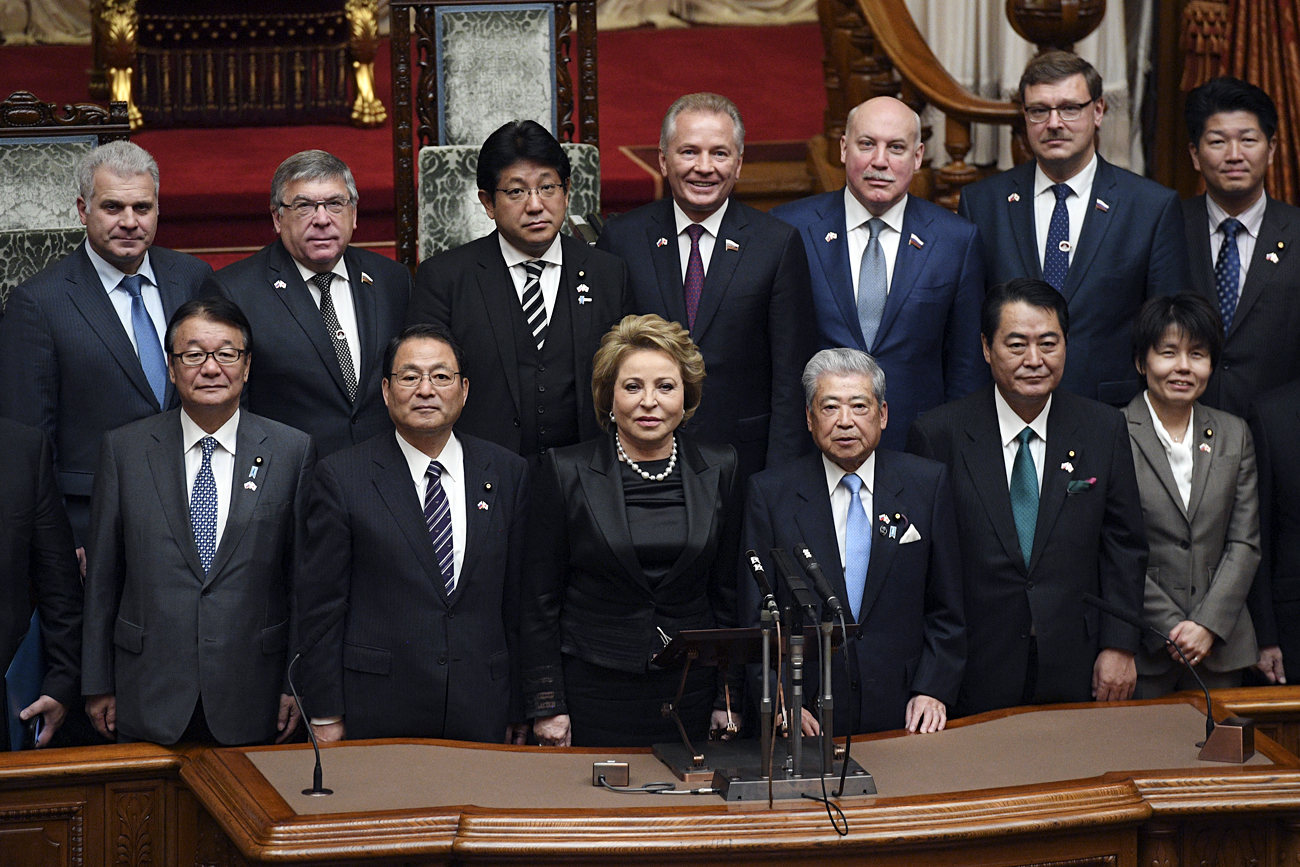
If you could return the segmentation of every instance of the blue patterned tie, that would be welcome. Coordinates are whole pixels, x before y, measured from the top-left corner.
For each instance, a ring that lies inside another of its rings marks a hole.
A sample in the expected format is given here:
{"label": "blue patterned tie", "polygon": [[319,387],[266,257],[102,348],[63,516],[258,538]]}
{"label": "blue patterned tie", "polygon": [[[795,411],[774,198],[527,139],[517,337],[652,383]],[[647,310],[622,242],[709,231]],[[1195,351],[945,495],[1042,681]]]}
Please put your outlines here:
{"label": "blue patterned tie", "polygon": [[886,224],[879,217],[868,220],[869,238],[862,255],[858,282],[857,303],[858,317],[864,339],[864,346],[867,351],[871,350],[881,323],[887,297],[888,283],[885,259],[879,236]]}
{"label": "blue patterned tie", "polygon": [[1225,335],[1230,328],[1238,301],[1240,276],[1240,254],[1236,235],[1244,227],[1239,220],[1229,217],[1220,224],[1219,229],[1224,235],[1215,266],[1215,276],[1220,312],[1223,320]]}
{"label": "blue patterned tie", "polygon": [[441,576],[448,596],[452,593],[456,585],[456,578],[454,573],[452,524],[448,499],[440,479],[445,468],[437,461],[431,461],[426,471],[426,490],[424,502],[424,517],[439,564]]}
{"label": "blue patterned tie", "polygon": [[119,284],[131,297],[131,320],[138,354],[142,368],[161,409],[166,409],[167,366],[156,328],[147,311],[142,297],[143,279],[142,274],[125,275]]}
{"label": "blue patterned tie", "polygon": [[1031,560],[1039,503],[1039,493],[1036,468],[1028,445],[1035,435],[1031,428],[1026,427],[1016,436],[1020,444],[1014,460],[1010,483],[1010,496],[1013,514],[1022,553],[1027,569]]}
{"label": "blue patterned tie", "polygon": [[841,480],[841,484],[848,488],[851,494],[848,510],[845,543],[845,580],[849,603],[854,620],[858,621],[870,557],[872,542],[870,523],[859,495],[864,481],[855,473],[848,473]]}
{"label": "blue patterned tie", "polygon": [[200,442],[203,453],[201,466],[195,478],[190,501],[190,513],[195,541],[205,574],[209,571],[214,557],[216,548],[217,490],[211,464],[211,457],[217,442],[212,436],[206,436]]}
{"label": "blue patterned tie", "polygon": [[1064,284],[1068,270],[1070,257],[1069,248],[1070,224],[1066,201],[1072,190],[1066,183],[1052,185],[1051,189],[1057,198],[1048,228],[1047,243],[1043,263],[1043,279],[1051,285],[1059,292]]}

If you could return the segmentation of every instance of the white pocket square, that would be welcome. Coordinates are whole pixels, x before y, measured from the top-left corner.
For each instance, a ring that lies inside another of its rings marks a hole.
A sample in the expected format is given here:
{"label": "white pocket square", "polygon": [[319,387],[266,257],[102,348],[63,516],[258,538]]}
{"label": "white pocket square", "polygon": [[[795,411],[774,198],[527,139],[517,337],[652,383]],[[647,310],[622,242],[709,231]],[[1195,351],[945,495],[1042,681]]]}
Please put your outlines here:
{"label": "white pocket square", "polygon": [[921,537],[914,524],[908,527],[908,528],[900,539],[898,545],[907,544],[912,542],[919,541]]}

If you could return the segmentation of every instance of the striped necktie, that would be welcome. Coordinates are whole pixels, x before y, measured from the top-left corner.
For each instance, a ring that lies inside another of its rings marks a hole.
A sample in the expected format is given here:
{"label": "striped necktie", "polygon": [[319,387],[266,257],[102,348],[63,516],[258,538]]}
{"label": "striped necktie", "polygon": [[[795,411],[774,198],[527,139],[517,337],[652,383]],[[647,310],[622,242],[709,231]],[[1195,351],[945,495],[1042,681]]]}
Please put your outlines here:
{"label": "striped necktie", "polygon": [[456,577],[454,573],[452,524],[449,501],[440,479],[445,468],[437,461],[430,461],[426,474],[427,483],[424,501],[424,517],[439,564],[441,576],[448,596],[452,593],[456,586]]}
{"label": "striped necktie", "polygon": [[547,315],[539,280],[547,263],[541,260],[531,260],[523,263],[526,274],[526,279],[522,299],[523,311],[539,352],[544,346],[547,330]]}

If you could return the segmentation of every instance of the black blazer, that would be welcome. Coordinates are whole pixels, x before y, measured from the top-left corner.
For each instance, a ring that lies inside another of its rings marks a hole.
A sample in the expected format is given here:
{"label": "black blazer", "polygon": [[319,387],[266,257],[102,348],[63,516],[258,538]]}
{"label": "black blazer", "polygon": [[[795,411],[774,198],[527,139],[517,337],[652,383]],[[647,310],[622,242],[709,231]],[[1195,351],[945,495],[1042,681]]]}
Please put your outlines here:
{"label": "black blazer", "polygon": [[[519,373],[512,324],[513,311],[519,306],[518,295],[501,253],[497,231],[424,261],[418,269],[406,322],[410,323],[439,322],[450,329],[463,350],[471,392],[456,429],[489,440],[519,454],[521,446],[521,424],[533,424],[536,420],[521,418]],[[604,334],[631,310],[627,268],[623,262],[567,235],[561,235],[563,265],[556,303],[567,302],[574,356],[580,439],[596,437],[600,431],[593,408],[591,389],[592,360]],[[576,291],[583,284],[588,291]]]}
{"label": "black blazer", "polygon": [[0,673],[7,669],[28,628],[34,603],[39,606],[48,667],[41,691],[71,709],[80,702],[79,682],[81,641],[82,588],[71,529],[64,513],[53,470],[53,451],[49,439],[40,431],[6,420],[0,420]]}
{"label": "black blazer", "polygon": [[[1254,397],[1300,377],[1300,274],[1292,251],[1300,244],[1300,209],[1269,197],[1238,305],[1219,360],[1200,402],[1244,418]],[[1191,290],[1200,293],[1218,309],[1218,298],[1210,249],[1209,224],[1205,195],[1182,202],[1192,274]]]}
{"label": "black blazer", "polygon": [[381,393],[382,357],[389,340],[401,330],[411,285],[410,273],[397,262],[362,248],[348,247],[343,258],[349,278],[361,344],[356,401],[349,401],[340,365],[318,309],[291,256],[279,240],[251,256],[222,269],[203,283],[204,295],[220,294],[237,303],[251,322],[254,352],[243,403],[253,412],[310,433],[320,456],[326,456],[393,428]]}
{"label": "black blazer", "polygon": [[[501,743],[508,723],[523,721],[518,676],[519,591],[528,491],[525,460],[495,445],[458,432],[464,455],[467,534],[462,570],[453,594],[448,598],[407,462],[392,431],[327,458],[318,465],[308,511],[309,552],[305,572],[296,589],[305,643],[325,629],[319,644],[304,647],[302,667],[305,708],[315,718],[343,715],[347,738],[428,737]],[[347,618],[330,623],[346,607]]]}
{"label": "black blazer", "polygon": [[[707,272],[692,337],[704,357],[707,373],[701,405],[683,430],[700,441],[730,444],[736,448],[742,480],[758,470],[787,462],[812,448],[806,427],[801,375],[816,346],[816,328],[806,252],[796,229],[733,198],[724,216]],[[685,326],[686,315],[681,262],[671,199],[660,200],[608,221],[596,246],[622,257],[630,268],[635,313],[655,313]]]}
{"label": "black blazer", "polygon": [[[907,701],[916,693],[936,698],[950,708],[955,704],[966,656],[966,629],[963,615],[961,562],[947,468],[936,462],[888,450],[876,450],[871,553],[858,623],[847,642],[848,677],[838,655],[832,665],[836,735],[903,728]],[[770,552],[775,547],[791,553],[796,545],[806,544],[844,606],[847,621],[852,619],[821,453],[760,473],[749,479],[742,549],[757,551],[768,575],[776,575]],[[745,563],[738,578],[741,620],[750,627],[759,625],[759,591]],[[819,680],[818,667],[805,667],[805,704],[815,711]],[[782,587],[777,598],[783,606],[787,597]],[[916,528],[917,538],[909,539],[908,527]]]}
{"label": "black blazer", "polygon": [[[135,349],[88,256],[83,245],[12,290],[0,328],[0,416],[42,429],[53,443],[59,489],[68,499],[69,515],[79,544],[87,537],[90,497],[103,433],[178,404],[172,384],[166,385],[165,406],[160,406],[147,381]],[[209,265],[195,257],[153,246],[148,255],[158,283],[164,314],[168,319],[181,304],[197,296],[204,279],[213,272]]]}
{"label": "black blazer", "polygon": [[965,610],[970,648],[957,711],[962,715],[1022,704],[1032,627],[1040,656],[1035,703],[1090,701],[1094,660],[1102,647],[1136,652],[1139,630],[1083,604],[1080,594],[1089,592],[1141,617],[1148,554],[1140,499],[1126,422],[1120,411],[1058,389],[1052,399],[1038,517],[1030,563],[1026,569],[1015,527],[993,393],[994,383],[967,397],[931,411],[914,422],[909,435],[908,451],[944,462],[950,469],[965,579]]}
{"label": "black blazer", "polygon": [[[683,630],[735,626],[735,575],[740,520],[735,488],[736,462],[732,447],[697,443],[678,433],[678,467],[684,487],[689,541],[669,574],[652,589],[640,569],[627,520],[620,466],[611,435],[547,453],[533,501],[523,627],[524,679],[529,718],[566,713],[562,684],[561,652],[617,671],[644,672],[652,655],[663,646],[655,627],[672,636]],[[555,690],[554,704],[539,694]]]}
{"label": "black blazer", "polygon": [[1260,647],[1281,646],[1284,666],[1293,672],[1300,671],[1300,601],[1300,468],[1294,459],[1296,430],[1300,430],[1300,384],[1299,380],[1260,396],[1255,402],[1249,421],[1256,450],[1260,514],[1261,560],[1248,600],[1248,607]]}

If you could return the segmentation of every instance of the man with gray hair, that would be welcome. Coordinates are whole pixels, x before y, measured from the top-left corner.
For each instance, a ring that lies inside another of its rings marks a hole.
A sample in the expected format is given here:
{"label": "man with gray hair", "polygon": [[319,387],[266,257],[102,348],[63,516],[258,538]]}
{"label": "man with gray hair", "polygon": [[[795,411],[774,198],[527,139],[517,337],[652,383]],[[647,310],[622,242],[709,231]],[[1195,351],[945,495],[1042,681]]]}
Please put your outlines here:
{"label": "man with gray hair", "polygon": [[199,259],[152,245],[158,221],[159,169],[151,155],[133,143],[117,140],[91,150],[77,165],[77,209],[87,234],[76,250],[12,290],[0,328],[0,415],[43,430],[53,442],[57,479],[79,550],[87,537],[91,491],[103,433],[178,405],[176,393],[168,378],[161,336],[172,313],[196,295],[211,268]]}
{"label": "man with gray hair", "polygon": [[738,454],[738,474],[742,479],[765,467],[778,466],[807,451],[808,440],[799,422],[799,374],[814,348],[815,333],[806,254],[794,228],[730,197],[742,167],[745,128],[735,105],[725,97],[705,92],[680,97],[668,110],[661,129],[659,164],[673,195],[609,221],[596,246],[624,258],[629,267],[635,313],[655,313],[688,329],[703,355],[709,373],[699,410],[684,429],[703,440],[734,445]]}
{"label": "man with gray hair", "polygon": [[989,380],[979,341],[979,311],[985,288],[980,235],[973,224],[928,201],[908,194],[910,183],[924,156],[919,116],[911,108],[893,97],[883,96],[862,102],[849,113],[840,146],[846,173],[846,187],[783,205],[770,212],[798,229],[807,251],[820,348],[842,346],[869,351],[890,377],[894,424],[882,434],[885,447],[902,450],[911,421],[920,413],[970,393]]}
{"label": "man with gray hair", "polygon": [[380,391],[382,353],[389,340],[401,330],[411,288],[411,274],[394,260],[348,244],[357,224],[358,192],[352,173],[343,161],[323,150],[308,150],[292,155],[279,166],[272,178],[270,212],[279,239],[251,256],[220,270],[205,282],[203,294],[219,294],[236,302],[248,317],[255,333],[269,336],[259,349],[258,362],[251,370],[246,391],[248,410],[311,434],[321,458],[393,428]]}
{"label": "man with gray hair", "polygon": [[[961,565],[947,467],[935,461],[877,447],[888,422],[884,370],[867,354],[853,348],[822,349],[808,362],[803,375],[806,423],[820,452],[758,474],[750,478],[744,525],[744,548],[756,551],[769,573],[774,575],[771,550],[807,547],[845,608],[847,639],[833,667],[834,731],[836,735],[906,728],[916,733],[943,730],[949,709],[956,700],[967,655]],[[757,626],[760,595],[744,564],[739,579],[740,619]],[[804,734],[817,733],[817,676],[805,667]]]}

